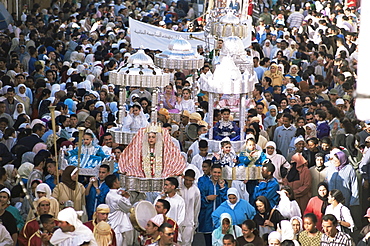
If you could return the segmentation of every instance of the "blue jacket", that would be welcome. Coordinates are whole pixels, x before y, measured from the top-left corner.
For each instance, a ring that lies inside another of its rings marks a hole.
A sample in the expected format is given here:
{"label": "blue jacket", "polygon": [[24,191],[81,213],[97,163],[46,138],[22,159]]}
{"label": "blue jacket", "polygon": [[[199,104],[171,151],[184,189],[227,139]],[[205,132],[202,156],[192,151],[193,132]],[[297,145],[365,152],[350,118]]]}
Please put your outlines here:
{"label": "blue jacket", "polygon": [[[92,217],[95,211],[97,206],[105,203],[105,199],[110,189],[109,188],[105,183],[105,182],[102,183],[101,184],[99,180],[98,182],[100,190],[100,194],[98,196],[94,186],[92,186],[90,190],[89,195],[86,196],[86,209],[89,221],[90,220],[92,220]],[[88,185],[85,186],[85,187],[86,188]]]}
{"label": "blue jacket", "polygon": [[[222,202],[224,202],[227,198],[227,189],[228,191],[227,183],[225,183],[225,188],[221,189],[218,183],[214,185],[210,178],[206,177],[207,176],[202,176],[198,182],[198,187],[200,191],[201,197],[201,207],[199,215],[199,222],[198,231],[204,233],[211,233],[214,228],[212,220],[212,214],[215,209],[220,206]],[[209,195],[217,195],[217,198],[213,201],[209,201],[205,198]]]}
{"label": "blue jacket", "polygon": [[266,182],[261,182],[255,187],[253,197],[253,204],[254,204],[257,197],[260,196],[265,196],[270,203],[272,209],[276,205],[279,197],[279,194],[276,192],[280,190],[280,189],[278,181],[274,178],[272,178]]}
{"label": "blue jacket", "polygon": [[254,216],[256,215],[256,211],[255,209],[250,203],[243,199],[240,199],[237,203],[233,209],[229,206],[228,201],[223,202],[212,214],[212,217],[215,228],[219,227],[220,225],[220,217],[222,213],[229,213],[232,219],[233,225],[240,225],[246,220],[253,220]]}

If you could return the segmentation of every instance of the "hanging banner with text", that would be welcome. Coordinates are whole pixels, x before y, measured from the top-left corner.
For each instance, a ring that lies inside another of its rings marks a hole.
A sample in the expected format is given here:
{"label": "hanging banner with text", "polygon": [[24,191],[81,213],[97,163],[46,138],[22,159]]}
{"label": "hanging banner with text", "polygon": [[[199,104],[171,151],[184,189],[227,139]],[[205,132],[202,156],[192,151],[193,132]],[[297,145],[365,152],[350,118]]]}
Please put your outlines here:
{"label": "hanging banner with text", "polygon": [[[142,46],[147,49],[164,51],[168,49],[168,46],[172,39],[178,38],[180,36],[186,40],[190,43],[195,52],[198,45],[206,46],[204,32],[179,32],[162,28],[142,22],[129,18],[130,34],[132,47],[136,49]],[[210,38],[210,48],[213,49],[214,42],[213,38]],[[191,36],[194,37],[196,38],[191,38]]]}

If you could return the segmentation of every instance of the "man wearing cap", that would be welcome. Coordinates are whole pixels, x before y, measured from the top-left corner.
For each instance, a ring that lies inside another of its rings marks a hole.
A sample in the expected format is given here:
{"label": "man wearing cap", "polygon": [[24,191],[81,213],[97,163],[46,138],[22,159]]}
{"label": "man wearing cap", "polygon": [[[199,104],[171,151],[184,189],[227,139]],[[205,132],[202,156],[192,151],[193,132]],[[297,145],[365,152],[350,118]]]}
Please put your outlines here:
{"label": "man wearing cap", "polygon": [[[93,220],[84,223],[85,227],[86,226],[93,232],[94,232],[96,228],[95,228],[99,222],[103,221],[107,222],[108,220],[108,214],[110,213],[110,209],[108,205],[106,204],[100,204],[96,209],[96,210],[93,216]],[[111,246],[116,246],[116,238],[115,233],[113,229],[111,229],[112,234],[113,236]]]}
{"label": "man wearing cap", "polygon": [[157,214],[157,215],[150,219],[147,223],[146,227],[145,228],[146,232],[145,239],[143,235],[142,234],[139,238],[141,245],[145,246],[148,245],[152,244],[156,242],[160,239],[158,228],[164,223],[164,215],[162,214]]}
{"label": "man wearing cap", "polygon": [[330,90],[329,94],[330,100],[330,102],[334,105],[336,101],[339,97],[338,94],[338,90],[334,88]]}
{"label": "man wearing cap", "polygon": [[[40,229],[39,222],[39,217],[38,217],[27,222],[19,234],[18,241],[18,242],[20,246],[24,245],[28,245],[28,242],[31,236]],[[37,200],[37,205],[36,209],[38,216],[40,216],[44,214],[49,214],[50,210],[50,201],[47,197],[43,197]],[[58,224],[59,223],[55,220],[56,224]]]}

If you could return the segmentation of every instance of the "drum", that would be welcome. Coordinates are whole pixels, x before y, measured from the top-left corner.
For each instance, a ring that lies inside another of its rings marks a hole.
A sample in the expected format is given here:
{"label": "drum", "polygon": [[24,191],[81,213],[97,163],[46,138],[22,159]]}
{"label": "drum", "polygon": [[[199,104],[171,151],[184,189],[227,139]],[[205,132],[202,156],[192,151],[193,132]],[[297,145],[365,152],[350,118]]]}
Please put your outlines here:
{"label": "drum", "polygon": [[138,189],[139,184],[137,183],[139,182],[138,178],[134,177],[130,177],[126,176],[125,179],[125,187],[127,191],[137,191]]}
{"label": "drum", "polygon": [[130,210],[130,220],[133,226],[137,231],[141,232],[145,232],[145,228],[149,219],[153,218],[157,213],[155,208],[153,204],[147,201],[140,201],[136,203],[135,203],[131,209]]}
{"label": "drum", "polygon": [[150,192],[151,190],[151,180],[146,178],[138,178],[138,191],[145,193],[146,192]]}
{"label": "drum", "polygon": [[151,182],[151,191],[154,192],[162,192],[164,184],[164,179],[160,178],[154,178],[150,180]]}
{"label": "drum", "polygon": [[194,123],[190,123],[192,124],[188,124],[185,129],[185,132],[189,139],[194,140],[196,140],[198,137],[198,129],[199,125]]}

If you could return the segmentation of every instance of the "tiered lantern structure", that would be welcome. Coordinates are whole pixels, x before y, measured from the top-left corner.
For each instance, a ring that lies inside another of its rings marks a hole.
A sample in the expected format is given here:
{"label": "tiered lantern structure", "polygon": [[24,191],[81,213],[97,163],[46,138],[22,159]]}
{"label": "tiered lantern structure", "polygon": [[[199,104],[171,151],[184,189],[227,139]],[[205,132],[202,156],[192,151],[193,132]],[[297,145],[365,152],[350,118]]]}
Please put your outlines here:
{"label": "tiered lantern structure", "polygon": [[[209,124],[212,124],[214,107],[213,102],[219,94],[237,94],[240,98],[238,119],[239,118],[240,129],[244,129],[245,124],[246,104],[247,95],[251,93],[254,89],[254,84],[258,82],[257,76],[254,71],[252,58],[247,56],[245,49],[245,44],[242,39],[250,38],[251,32],[251,18],[239,17],[232,11],[228,9],[216,9],[211,11],[208,26],[209,34],[213,36],[216,40],[223,39],[223,44],[219,57],[220,63],[216,65],[213,75],[209,76],[205,75],[201,75],[200,82],[202,90],[209,92]],[[213,140],[213,130],[209,131],[209,138]],[[244,134],[241,134],[240,139],[242,142],[244,139]]]}
{"label": "tiered lantern structure", "polygon": [[[197,100],[197,96],[199,89],[199,87],[195,78],[195,70],[202,68],[204,65],[204,57],[196,53],[192,48],[190,43],[186,40],[181,37],[172,40],[168,45],[168,49],[159,54],[155,55],[154,60],[155,65],[164,69],[180,69],[191,70],[193,79],[192,82],[192,95],[195,100]],[[179,114],[173,115],[175,120],[179,121]],[[163,101],[163,98],[160,99]]]}
{"label": "tiered lantern structure", "polygon": [[[158,94],[159,88],[162,88],[169,84],[170,80],[170,76],[168,73],[164,73],[162,69],[154,65],[154,63],[150,56],[146,55],[143,49],[139,49],[136,53],[129,57],[127,64],[115,70],[110,72],[109,82],[115,85],[118,85],[120,89],[119,94],[119,100],[118,123],[119,126],[110,130],[116,143],[123,144],[129,144],[135,132],[126,132],[122,130],[122,123],[125,116],[126,106],[126,86],[153,88],[152,101],[157,103],[158,99]],[[156,103],[152,103],[152,112],[151,116],[152,122],[157,122]]]}

